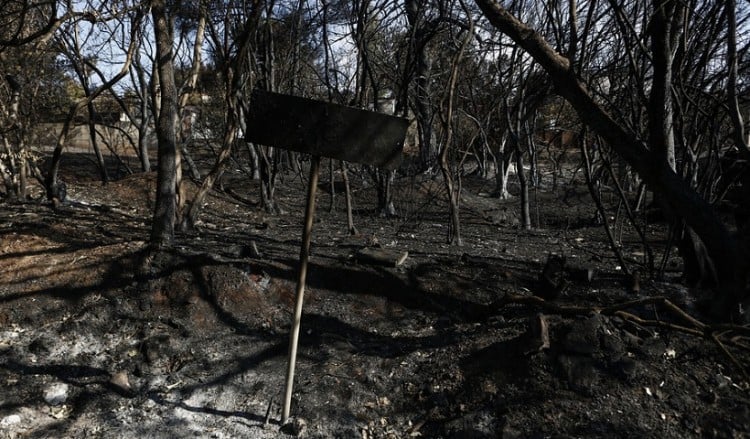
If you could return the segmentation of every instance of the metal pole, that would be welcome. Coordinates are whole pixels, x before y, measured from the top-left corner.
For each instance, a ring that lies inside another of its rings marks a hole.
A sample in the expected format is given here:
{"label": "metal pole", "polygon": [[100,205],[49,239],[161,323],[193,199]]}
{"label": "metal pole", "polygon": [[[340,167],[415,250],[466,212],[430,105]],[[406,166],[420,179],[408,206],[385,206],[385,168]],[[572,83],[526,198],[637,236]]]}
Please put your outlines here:
{"label": "metal pole", "polygon": [[319,174],[320,160],[320,156],[313,156],[311,162],[307,203],[300,255],[300,268],[296,293],[296,301],[290,337],[288,367],[285,388],[285,395],[281,423],[283,426],[287,421],[290,414],[296,358],[304,296],[306,278],[315,206],[315,200]]}

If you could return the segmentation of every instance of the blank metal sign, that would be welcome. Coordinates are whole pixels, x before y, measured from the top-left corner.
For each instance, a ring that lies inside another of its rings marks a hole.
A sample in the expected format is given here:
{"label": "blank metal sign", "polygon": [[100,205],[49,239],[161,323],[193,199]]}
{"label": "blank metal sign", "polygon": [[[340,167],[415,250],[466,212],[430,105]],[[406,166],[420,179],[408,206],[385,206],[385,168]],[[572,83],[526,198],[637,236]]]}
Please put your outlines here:
{"label": "blank metal sign", "polygon": [[405,135],[408,123],[406,119],[321,101],[259,90],[254,90],[247,120],[246,141],[279,147],[309,154],[352,162],[372,165],[393,170],[400,163]]}

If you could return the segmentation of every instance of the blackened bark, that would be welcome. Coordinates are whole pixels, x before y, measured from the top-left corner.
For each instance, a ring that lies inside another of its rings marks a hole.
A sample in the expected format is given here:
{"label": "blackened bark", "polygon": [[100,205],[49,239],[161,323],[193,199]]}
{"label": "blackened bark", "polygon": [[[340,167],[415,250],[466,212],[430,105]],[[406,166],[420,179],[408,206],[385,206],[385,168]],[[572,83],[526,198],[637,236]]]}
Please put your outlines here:
{"label": "blackened bark", "polygon": [[418,0],[409,0],[405,2],[407,20],[410,27],[410,48],[408,62],[405,71],[411,73],[404,76],[405,84],[413,79],[415,84],[414,97],[414,110],[416,119],[420,151],[420,165],[423,170],[429,169],[434,164],[437,155],[433,139],[432,123],[434,115],[430,101],[431,91],[431,79],[432,61],[427,46],[435,33],[436,22],[425,23],[421,13],[425,3]]}
{"label": "blackened bark", "polygon": [[420,44],[419,52],[417,56],[416,84],[415,97],[416,102],[415,105],[418,133],[420,145],[420,161],[423,169],[429,169],[435,161],[435,149],[432,140],[433,135],[432,126],[433,115],[431,106],[429,101],[431,80],[430,76],[431,66],[431,62],[429,56],[426,52],[425,44]]}
{"label": "blackened bark", "polygon": [[530,211],[529,188],[528,181],[525,174],[523,159],[523,151],[520,144],[520,139],[516,138],[515,143],[516,171],[520,189],[521,221],[523,229],[527,230],[531,230],[531,216]]}
{"label": "blackened bark", "polygon": [[156,43],[156,58],[160,87],[160,106],[157,120],[156,131],[158,143],[158,165],[156,202],[151,233],[151,245],[158,248],[169,246],[174,242],[174,236],[177,201],[176,185],[177,181],[177,145],[176,132],[177,110],[177,92],[174,79],[174,75],[171,25],[167,17],[165,2],[161,0],[153,0],[152,5],[152,13]]}
{"label": "blackened bark", "polygon": [[149,128],[149,123],[151,119],[151,114],[149,108],[147,96],[148,82],[145,76],[145,71],[143,67],[139,65],[136,69],[139,86],[138,92],[140,95],[140,102],[139,104],[140,116],[138,120],[138,154],[142,171],[147,172],[151,172],[151,166],[149,154],[148,141],[147,137]]}
{"label": "blackened bark", "polygon": [[357,235],[357,230],[354,224],[353,216],[352,199],[352,195],[348,175],[348,170],[346,162],[340,161],[340,166],[344,183],[346,204],[347,220],[348,228],[350,235]]}
{"label": "blackened bark", "polygon": [[650,27],[653,71],[653,78],[649,101],[649,145],[672,169],[676,170],[674,130],[674,109],[672,95],[672,83],[674,52],[672,41],[678,27],[679,17],[675,16],[681,10],[677,6],[678,1],[674,0],[666,1],[654,0],[654,11]]}

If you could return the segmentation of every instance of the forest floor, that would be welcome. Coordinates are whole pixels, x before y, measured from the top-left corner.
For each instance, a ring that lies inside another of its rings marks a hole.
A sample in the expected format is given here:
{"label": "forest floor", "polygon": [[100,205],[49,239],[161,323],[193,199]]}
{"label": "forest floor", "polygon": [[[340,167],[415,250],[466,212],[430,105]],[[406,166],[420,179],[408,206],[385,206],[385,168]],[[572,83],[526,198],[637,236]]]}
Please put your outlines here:
{"label": "forest floor", "polygon": [[[57,210],[42,202],[0,203],[0,437],[235,438],[399,438],[746,437],[750,432],[749,386],[737,364],[750,365],[748,351],[667,325],[696,327],[663,305],[638,300],[661,296],[698,319],[709,322],[694,306],[694,293],[679,283],[679,266],[668,265],[664,281],[643,280],[635,290],[611,251],[584,186],[538,191],[533,215],[539,227],[527,232],[517,226],[518,201],[489,198],[493,183],[469,176],[463,182],[461,247],[446,245],[446,203],[440,179],[401,177],[396,182],[397,218],[383,218],[375,212],[374,189],[353,175],[356,235],[348,234],[342,194],[330,213],[325,172],[320,186],[292,406],[293,423],[282,430],[279,425],[303,217],[306,177],[287,175],[276,196],[285,214],[268,216],[257,207],[257,185],[228,170],[223,192],[212,192],[195,233],[178,234],[175,250],[154,256],[146,252],[156,175],[137,173],[102,187],[89,170],[91,162],[68,157],[63,165],[69,200]],[[566,257],[565,286],[556,298],[542,302],[531,297],[541,292],[540,275],[551,252]],[[364,247],[409,254],[400,266],[374,266],[354,256]],[[626,234],[622,250],[629,263],[644,258],[641,244]],[[648,233],[664,251],[663,227],[654,223]],[[596,271],[592,281],[576,275],[588,268]],[[608,307],[632,301],[618,312]]]}

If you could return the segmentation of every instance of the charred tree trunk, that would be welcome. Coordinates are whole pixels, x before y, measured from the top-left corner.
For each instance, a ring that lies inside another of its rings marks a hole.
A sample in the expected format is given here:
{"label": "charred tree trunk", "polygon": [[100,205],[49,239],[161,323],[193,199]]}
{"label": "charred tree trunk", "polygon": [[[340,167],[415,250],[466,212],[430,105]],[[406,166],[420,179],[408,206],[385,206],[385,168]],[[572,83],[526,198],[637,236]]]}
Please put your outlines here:
{"label": "charred tree trunk", "polygon": [[[528,230],[532,229],[531,218],[529,188],[527,177],[524,170],[524,149],[522,143],[522,136],[524,136],[523,126],[527,111],[526,104],[526,99],[523,88],[515,106],[512,110],[507,100],[505,104],[505,117],[510,139],[515,157],[516,174],[519,184],[519,197],[521,213],[520,218],[520,222],[523,229]],[[511,118],[511,110],[516,113],[515,118]]]}
{"label": "charred tree trunk", "polygon": [[674,58],[674,40],[678,34],[677,29],[679,22],[679,11],[678,0],[670,0],[664,1],[654,0],[654,12],[652,17],[650,30],[653,66],[653,82],[649,99],[649,146],[654,149],[661,158],[672,170],[676,170],[674,127],[674,109],[672,95],[672,69]]}
{"label": "charred tree trunk", "polygon": [[142,171],[147,172],[151,172],[151,166],[148,139],[149,125],[152,118],[152,114],[149,108],[149,95],[147,91],[149,87],[144,68],[139,65],[138,57],[136,59],[136,72],[139,86],[138,91],[140,96],[138,122],[137,124],[138,132],[138,146],[137,151],[141,166]]}
{"label": "charred tree trunk", "polygon": [[[409,44],[409,52],[405,72],[404,83],[409,84],[413,79],[414,89],[414,111],[417,124],[417,131],[420,157],[419,164],[422,170],[429,170],[435,163],[437,152],[435,148],[433,125],[434,114],[430,100],[431,92],[431,82],[432,60],[427,47],[434,34],[436,22],[425,22],[423,14],[425,2],[421,0],[409,0],[405,2],[406,16],[410,27]],[[405,85],[405,94],[409,86]]]}
{"label": "charred tree trunk", "polygon": [[531,220],[529,193],[529,184],[524,170],[523,153],[523,149],[521,145],[520,139],[516,138],[514,141],[515,145],[516,171],[519,184],[521,215],[521,224],[524,230],[531,230],[532,227]]}
{"label": "charred tree trunk", "polygon": [[64,196],[61,196],[65,187],[63,182],[59,181],[58,177],[62,156],[63,149],[75,115],[79,106],[73,105],[70,109],[62,128],[61,132],[58,136],[57,142],[52,157],[50,170],[45,179],[45,186],[47,199],[52,202],[59,201],[64,201]]}
{"label": "charred tree trunk", "polygon": [[529,154],[530,178],[531,187],[538,188],[540,183],[538,165],[538,161],[537,146],[533,136],[534,136],[534,128],[536,124],[536,112],[535,112],[531,119],[524,124],[525,129],[525,133],[524,137],[526,141],[527,150]]}
{"label": "charred tree trunk", "polygon": [[441,150],[439,156],[439,165],[445,183],[449,206],[449,216],[450,222],[448,230],[448,240],[450,244],[461,246],[463,244],[461,233],[459,209],[460,191],[460,184],[454,183],[453,172],[448,161],[448,154],[453,141],[453,117],[456,87],[459,73],[459,68],[465,50],[473,35],[473,22],[465,4],[463,0],[459,0],[469,22],[469,26],[465,33],[464,39],[459,43],[459,47],[452,61],[448,87],[444,99],[444,111],[441,115],[444,133]]}
{"label": "charred tree trunk", "polygon": [[[88,122],[89,135],[91,143],[97,162],[100,172],[101,179],[103,184],[107,184],[110,180],[103,155],[97,137],[96,125],[97,113],[91,100],[87,105],[88,115],[89,115]],[[87,81],[86,80],[84,86],[89,94]]]}
{"label": "charred tree trunk", "polygon": [[385,217],[395,217],[397,213],[393,200],[392,187],[392,181],[394,177],[394,171],[389,171],[378,169],[374,169],[373,171],[377,194],[379,215]]}
{"label": "charred tree trunk", "polygon": [[[650,26],[651,48],[654,74],[649,101],[649,144],[659,159],[666,163],[672,171],[677,172],[675,152],[675,136],[673,86],[673,67],[676,47],[681,30],[682,17],[684,8],[678,0],[661,1],[655,0],[653,6],[654,10]],[[679,253],[684,262],[686,279],[690,285],[711,285],[716,283],[715,270],[703,243],[690,226],[683,221],[663,199],[659,201],[665,206],[665,212],[675,226]],[[692,178],[688,175],[688,180],[694,188],[697,181],[697,166],[693,166],[694,174]]]}
{"label": "charred tree trunk", "polygon": [[260,183],[261,206],[267,213],[274,214],[281,213],[274,199],[277,170],[274,161],[277,152],[275,148],[258,145],[256,149],[260,157]]}
{"label": "charred tree trunk", "polygon": [[199,214],[205,203],[205,197],[220,177],[222,173],[227,160],[230,156],[239,131],[238,120],[240,116],[237,112],[237,108],[230,102],[228,109],[228,118],[221,149],[217,158],[212,168],[207,175],[190,203],[186,213],[183,217],[180,226],[180,230],[193,230]]}
{"label": "charred tree trunk", "polygon": [[174,229],[177,212],[178,156],[176,131],[178,95],[174,79],[172,27],[166,13],[165,0],[153,0],[151,9],[154,25],[154,29],[156,44],[156,58],[160,88],[160,107],[157,120],[156,131],[158,142],[158,165],[156,201],[150,240],[151,245],[158,248],[171,246],[174,240]]}
{"label": "charred tree trunk", "polygon": [[2,175],[9,198],[16,200],[25,200],[27,196],[23,170],[26,159],[20,134],[15,136],[16,140],[14,147],[9,140],[9,133],[13,132],[17,134],[20,131],[19,120],[21,85],[14,76],[7,74],[5,78],[10,88],[10,97],[7,114],[8,126],[3,128],[3,140],[6,158],[8,162],[7,166],[0,161]]}
{"label": "charred tree trunk", "polygon": [[416,115],[420,149],[420,163],[422,168],[426,170],[431,168],[435,161],[435,154],[433,143],[433,137],[432,122],[433,118],[432,109],[429,101],[431,78],[430,80],[431,65],[431,61],[426,51],[425,44],[419,44],[421,46],[417,55],[415,90],[415,111]]}
{"label": "charred tree trunk", "polygon": [[352,197],[349,179],[348,174],[348,168],[346,162],[340,161],[340,166],[344,183],[346,204],[347,222],[348,228],[350,235],[355,235],[358,233],[356,228],[354,224],[353,215],[352,201]]}
{"label": "charred tree trunk", "polygon": [[587,185],[591,196],[594,201],[610,244],[612,250],[621,266],[624,273],[629,276],[631,273],[616,242],[610,223],[601,198],[601,193],[597,190],[593,175],[592,164],[587,143],[587,139],[584,133],[579,139],[581,153],[584,160],[583,167]]}
{"label": "charred tree trunk", "polygon": [[329,209],[329,213],[333,212],[335,208],[335,199],[336,195],[335,180],[335,176],[334,159],[329,159],[329,174],[330,178],[329,185],[329,191],[330,198]]}
{"label": "charred tree trunk", "polygon": [[192,62],[188,77],[184,85],[179,99],[178,112],[180,114],[181,122],[179,134],[179,139],[181,155],[185,161],[189,172],[192,179],[198,183],[201,179],[201,175],[190,154],[188,148],[192,136],[194,119],[187,108],[191,95],[195,92],[197,87],[202,60],[202,53],[204,42],[205,31],[207,22],[207,13],[206,8],[201,6],[199,9],[199,14],[194,44]]}

